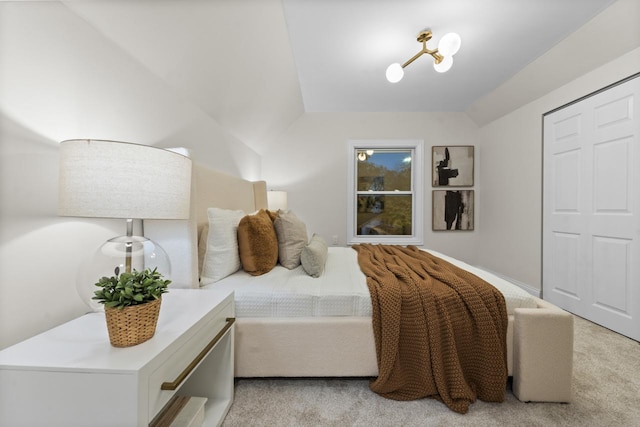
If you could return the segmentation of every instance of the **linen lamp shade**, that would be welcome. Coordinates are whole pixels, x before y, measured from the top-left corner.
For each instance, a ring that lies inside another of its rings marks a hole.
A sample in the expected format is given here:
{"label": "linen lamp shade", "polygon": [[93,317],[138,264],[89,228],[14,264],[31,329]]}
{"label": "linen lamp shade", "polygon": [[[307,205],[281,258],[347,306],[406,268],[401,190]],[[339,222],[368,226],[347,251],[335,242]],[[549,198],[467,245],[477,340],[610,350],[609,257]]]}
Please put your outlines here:
{"label": "linen lamp shade", "polygon": [[121,142],[85,139],[63,141],[60,145],[59,215],[67,216],[136,219],[188,219],[190,210],[191,160],[183,155],[167,150],[150,146]]}
{"label": "linen lamp shade", "polygon": [[288,210],[287,191],[271,191],[271,190],[267,192],[267,203],[270,210],[276,211],[280,209],[283,210]]}

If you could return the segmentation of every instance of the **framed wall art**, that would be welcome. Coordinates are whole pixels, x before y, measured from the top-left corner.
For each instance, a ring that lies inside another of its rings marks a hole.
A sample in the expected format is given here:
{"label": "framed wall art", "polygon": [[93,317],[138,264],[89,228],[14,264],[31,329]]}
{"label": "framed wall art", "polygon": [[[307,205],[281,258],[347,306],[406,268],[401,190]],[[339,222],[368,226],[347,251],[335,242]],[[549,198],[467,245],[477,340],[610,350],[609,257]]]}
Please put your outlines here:
{"label": "framed wall art", "polygon": [[469,187],[474,185],[474,146],[432,146],[432,183],[434,187]]}
{"label": "framed wall art", "polygon": [[453,230],[470,231],[474,229],[474,190],[433,190],[432,207],[432,229],[435,231],[449,231]]}

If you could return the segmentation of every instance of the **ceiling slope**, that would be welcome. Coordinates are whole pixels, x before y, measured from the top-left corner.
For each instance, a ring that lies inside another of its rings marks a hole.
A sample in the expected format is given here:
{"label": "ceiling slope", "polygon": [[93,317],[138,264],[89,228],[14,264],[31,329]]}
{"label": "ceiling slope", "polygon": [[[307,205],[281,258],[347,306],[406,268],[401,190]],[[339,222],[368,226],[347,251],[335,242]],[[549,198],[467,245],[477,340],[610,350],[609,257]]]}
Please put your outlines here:
{"label": "ceiling slope", "polygon": [[[493,91],[477,100],[465,111],[478,125],[482,126],[558,88],[584,74],[640,46],[640,0],[619,0],[559,43],[551,50],[545,53]],[[587,39],[591,43],[584,43]]]}
{"label": "ceiling slope", "polygon": [[174,1],[150,1],[115,2],[103,1],[64,1],[64,4],[156,75],[162,78],[183,97],[195,104],[233,135],[260,154],[265,152],[276,137],[303,113],[299,84],[289,43],[281,2],[277,0],[206,1],[202,0]]}

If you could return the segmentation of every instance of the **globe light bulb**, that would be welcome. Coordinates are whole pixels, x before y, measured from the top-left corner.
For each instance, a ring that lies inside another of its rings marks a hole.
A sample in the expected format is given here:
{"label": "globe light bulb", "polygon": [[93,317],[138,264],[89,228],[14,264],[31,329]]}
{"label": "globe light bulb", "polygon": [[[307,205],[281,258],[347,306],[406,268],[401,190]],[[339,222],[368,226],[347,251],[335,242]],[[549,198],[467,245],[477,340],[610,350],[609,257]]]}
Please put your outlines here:
{"label": "globe light bulb", "polygon": [[443,58],[443,60],[439,63],[434,63],[434,68],[437,72],[442,73],[446,72],[447,71],[452,67],[453,62],[453,58],[452,56],[448,56]]}
{"label": "globe light bulb", "polygon": [[443,36],[439,42],[438,47],[438,51],[442,56],[446,57],[455,55],[461,47],[461,40],[460,36],[456,33],[448,33]]}
{"label": "globe light bulb", "polygon": [[386,73],[386,77],[389,82],[394,83],[398,82],[402,79],[404,75],[404,71],[402,67],[399,63],[393,63],[387,68]]}

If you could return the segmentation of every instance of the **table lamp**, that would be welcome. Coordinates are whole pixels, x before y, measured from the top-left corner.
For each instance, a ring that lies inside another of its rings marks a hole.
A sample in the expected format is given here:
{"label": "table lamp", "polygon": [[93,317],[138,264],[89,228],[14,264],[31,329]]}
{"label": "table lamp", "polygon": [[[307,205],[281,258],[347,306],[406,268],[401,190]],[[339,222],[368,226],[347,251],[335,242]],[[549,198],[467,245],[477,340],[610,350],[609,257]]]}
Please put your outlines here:
{"label": "table lamp", "polygon": [[[166,278],[170,278],[170,260],[160,245],[144,237],[143,219],[188,219],[190,211],[191,161],[188,157],[168,150],[146,145],[104,140],[77,139],[64,141],[60,144],[59,215],[66,216],[105,218],[120,218],[126,220],[126,235],[111,238],[101,246],[90,260],[81,267],[77,280],[77,289],[82,299],[94,311],[102,310],[102,305],[90,300],[96,288],[94,284],[103,276],[109,277],[124,272],[156,268]],[[133,219],[141,219],[141,235],[133,235]]]}
{"label": "table lamp", "polygon": [[273,211],[282,210],[286,211],[288,209],[287,196],[287,191],[281,191],[269,190],[267,193],[268,209]]}

